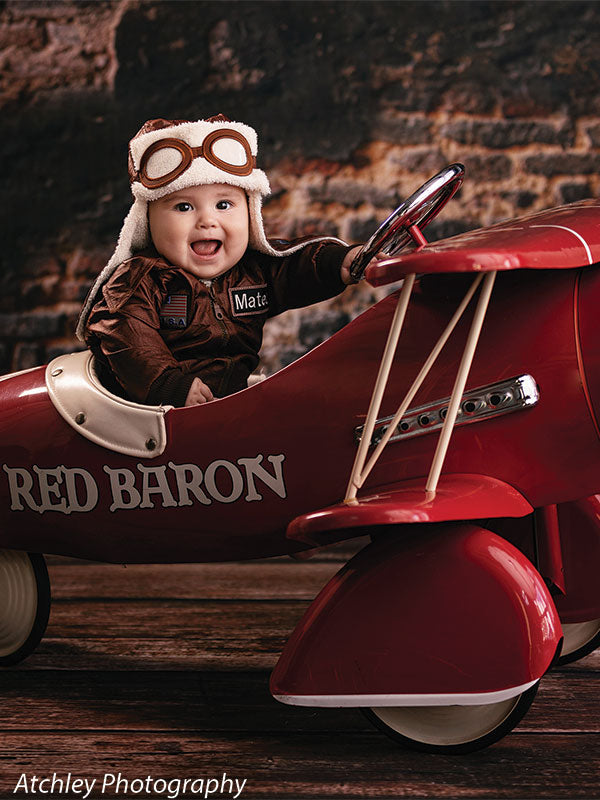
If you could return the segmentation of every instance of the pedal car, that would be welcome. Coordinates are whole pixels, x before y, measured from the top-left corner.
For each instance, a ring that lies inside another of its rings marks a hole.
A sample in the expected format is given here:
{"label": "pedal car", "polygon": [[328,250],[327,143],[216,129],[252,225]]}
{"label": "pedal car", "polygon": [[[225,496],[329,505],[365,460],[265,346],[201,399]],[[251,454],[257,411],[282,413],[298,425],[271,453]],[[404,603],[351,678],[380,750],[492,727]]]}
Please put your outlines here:
{"label": "pedal car", "polygon": [[393,213],[367,244],[353,266],[358,277],[376,251],[390,255],[365,271],[368,282],[380,286],[403,279],[402,286],[299,360],[265,380],[231,396],[192,408],[144,407],[111,395],[98,381],[90,352],[61,356],[46,366],[0,378],[0,664],[15,664],[38,645],[48,618],[50,596],[42,552],[120,563],[233,561],[291,554],[366,534],[372,539],[320,592],[291,636],[271,677],[271,694],[288,705],[361,707],[378,727],[410,747],[451,753],[479,749],[499,739],[516,725],[532,702],[541,678],[556,660],[578,659],[600,643],[600,429],[600,351],[595,343],[600,292],[600,202],[584,201],[428,244],[421,231],[463,181],[462,165],[451,165],[425,184]]}

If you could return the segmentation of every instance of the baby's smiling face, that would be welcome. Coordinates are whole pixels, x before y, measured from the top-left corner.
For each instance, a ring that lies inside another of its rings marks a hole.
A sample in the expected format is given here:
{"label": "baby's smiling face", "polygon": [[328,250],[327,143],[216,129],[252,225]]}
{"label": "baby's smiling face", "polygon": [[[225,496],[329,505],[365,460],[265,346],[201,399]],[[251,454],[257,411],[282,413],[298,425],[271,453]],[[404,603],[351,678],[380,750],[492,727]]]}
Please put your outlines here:
{"label": "baby's smiling face", "polygon": [[157,251],[171,263],[202,279],[211,279],[226,272],[241,259],[248,246],[249,238],[249,217],[247,197],[241,188],[225,184],[209,184],[182,189],[150,203],[148,213],[151,238]]}

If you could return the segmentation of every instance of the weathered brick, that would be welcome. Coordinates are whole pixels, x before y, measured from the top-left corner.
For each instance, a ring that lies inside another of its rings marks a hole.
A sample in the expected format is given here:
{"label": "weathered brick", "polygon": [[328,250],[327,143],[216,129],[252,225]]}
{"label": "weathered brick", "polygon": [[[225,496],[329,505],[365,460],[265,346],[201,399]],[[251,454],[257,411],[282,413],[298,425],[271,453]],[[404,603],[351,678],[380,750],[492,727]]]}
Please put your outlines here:
{"label": "weathered brick", "polygon": [[515,209],[523,210],[529,208],[537,199],[538,195],[533,192],[525,190],[513,190],[515,191],[502,192],[500,196],[515,206]]}
{"label": "weathered brick", "polygon": [[[165,114],[194,115],[213,108],[250,123],[259,131],[261,167],[273,170],[287,196],[265,207],[265,218],[276,219],[279,231],[266,224],[270,233],[351,232],[353,240],[366,241],[395,200],[388,181],[378,179],[384,168],[415,176],[414,186],[453,159],[467,161],[467,183],[482,182],[468,207],[455,205],[457,215],[472,214],[474,219],[434,221],[426,236],[447,235],[489,219],[492,205],[502,215],[581,196],[600,164],[587,157],[600,147],[600,73],[597,66],[597,23],[592,2],[566,3],[525,3],[403,2],[299,2],[243,3],[244,14],[224,14],[220,3],[130,3],[125,0],[0,3],[0,101],[5,103],[3,147],[5,205],[0,330],[13,332],[2,344],[8,362],[16,342],[36,344],[33,335],[16,336],[21,327],[40,328],[17,309],[46,311],[53,302],[69,301],[70,310],[51,341],[72,331],[81,295],[109,257],[130,201],[124,167],[127,142],[152,107]],[[525,146],[533,175],[558,175],[558,187],[523,175],[509,164],[521,163]],[[313,205],[303,219],[308,174],[332,184],[309,195]],[[59,294],[41,293],[44,275],[60,277]],[[356,211],[363,202],[372,203],[381,214]],[[582,131],[575,153],[571,126]],[[500,155],[509,161],[483,161],[485,155]],[[287,338],[288,356],[296,345]],[[203,86],[200,110],[198,86]]]}
{"label": "weathered brick", "polygon": [[576,202],[580,200],[588,198],[592,196],[592,190],[589,183],[585,182],[566,182],[560,184],[557,188],[557,203],[562,204]]}
{"label": "weathered brick", "polygon": [[13,356],[13,371],[28,369],[43,364],[43,348],[38,344],[27,342],[21,342],[16,345]]}
{"label": "weathered brick", "polygon": [[534,77],[530,75],[526,81],[521,79],[519,86],[508,84],[502,87],[502,91],[499,97],[499,105],[502,116],[509,119],[516,118],[539,118],[553,114],[555,110],[570,102],[569,93],[564,82],[554,79]]}
{"label": "weathered brick", "polygon": [[462,160],[465,166],[467,179],[473,181],[502,180],[510,177],[513,169],[511,160],[507,155],[501,154],[496,154],[492,155],[466,155]]}
{"label": "weathered brick", "polygon": [[58,299],[60,301],[73,302],[78,302],[80,303],[84,301],[92,284],[92,281],[86,281],[64,280],[59,284]]}
{"label": "weathered brick", "polygon": [[368,240],[378,227],[378,222],[375,217],[370,217],[366,219],[353,219],[350,224],[349,229],[349,237],[352,242],[364,242]]}
{"label": "weathered brick", "polygon": [[6,343],[0,341],[0,375],[7,374],[11,369],[11,357],[10,353],[9,348]]}
{"label": "weathered brick", "polygon": [[431,242],[457,235],[476,228],[480,226],[475,221],[467,219],[442,219],[436,218],[425,229],[424,234],[428,241]]}
{"label": "weathered brick", "polygon": [[76,276],[86,276],[93,277],[97,276],[110,257],[110,253],[108,249],[96,248],[90,248],[86,249],[78,248],[69,254],[66,263],[66,274]]}
{"label": "weathered brick", "polygon": [[493,149],[505,149],[509,147],[520,146],[532,144],[559,144],[563,146],[572,145],[574,140],[573,130],[565,124],[559,128],[546,122],[523,120],[496,120],[486,121],[462,119],[441,126],[440,131],[441,135],[466,145],[479,145]]}
{"label": "weathered brick", "polygon": [[23,285],[21,295],[23,303],[26,308],[31,308],[37,306],[51,305],[56,302],[59,294],[60,284],[60,275],[52,275],[32,281],[25,282]]}
{"label": "weathered brick", "polygon": [[397,164],[402,168],[412,172],[425,173],[429,175],[433,175],[447,165],[449,159],[436,149],[428,149],[426,150],[408,150],[398,155],[393,155],[390,160],[392,163]]}
{"label": "weathered brick", "polygon": [[84,350],[86,349],[85,345],[75,339],[50,344],[46,349],[45,359],[48,363],[57,357],[63,355]]}
{"label": "weathered brick", "polygon": [[45,40],[43,26],[34,20],[25,20],[23,21],[0,25],[0,50],[10,47],[17,47],[22,51],[26,48],[33,50],[38,50],[42,48]]}
{"label": "weathered brick", "polygon": [[277,363],[274,364],[273,371],[275,371],[291,364],[307,352],[307,348],[300,345],[289,347],[282,347],[278,355]]}
{"label": "weathered brick", "polygon": [[350,321],[349,315],[345,311],[329,310],[316,315],[312,315],[300,324],[298,339],[301,346],[308,350],[313,348],[328,338],[336,331],[340,329]]}
{"label": "weathered brick", "polygon": [[451,112],[460,109],[461,113],[488,114],[493,112],[497,103],[499,88],[492,82],[490,86],[479,80],[463,80],[452,83],[441,96],[440,107]]}
{"label": "weathered brick", "polygon": [[395,190],[387,188],[381,188],[369,184],[359,183],[348,180],[332,180],[324,184],[311,187],[309,191],[310,200],[322,203],[332,203],[337,202],[349,207],[355,208],[365,203],[369,203],[378,207],[388,207],[394,205],[397,200],[397,194]]}
{"label": "weathered brick", "polygon": [[411,116],[397,118],[380,116],[375,122],[372,134],[373,139],[407,145],[424,144],[432,141],[432,122],[426,118]]}
{"label": "weathered brick", "polygon": [[59,335],[65,318],[64,313],[51,311],[34,311],[22,313],[0,314],[0,336],[7,338],[32,340]]}
{"label": "weathered brick", "polygon": [[589,126],[586,131],[588,138],[590,142],[593,147],[600,147],[600,123],[598,123]]}
{"label": "weathered brick", "polygon": [[324,235],[338,237],[340,236],[339,228],[337,224],[330,220],[325,220],[321,218],[306,218],[299,220],[295,220],[291,229],[291,236],[292,238],[310,235],[318,236],[319,235]]}
{"label": "weathered brick", "polygon": [[382,101],[399,111],[410,112],[426,112],[431,111],[439,105],[440,99],[440,95],[437,88],[433,83],[425,82],[420,82],[419,85],[415,85],[405,86],[401,83],[394,83],[384,88],[381,92],[381,97]]}
{"label": "weathered brick", "polygon": [[[63,18],[76,10],[73,5],[69,0],[59,3],[49,3],[48,0],[30,0],[30,2],[24,3],[19,0],[8,0],[5,5],[7,11],[11,18],[17,20],[21,18],[28,17],[44,20],[53,19],[59,19]],[[100,6],[105,4],[106,0],[102,0],[97,4]]]}
{"label": "weathered brick", "polygon": [[65,315],[64,323],[62,328],[66,336],[74,336],[77,325],[79,319],[81,308],[78,306],[69,311]]}
{"label": "weathered brick", "polygon": [[600,153],[557,153],[555,154],[542,154],[530,156],[525,159],[525,167],[530,173],[543,175],[547,177],[553,177],[557,175],[584,175],[596,173],[600,170]]}

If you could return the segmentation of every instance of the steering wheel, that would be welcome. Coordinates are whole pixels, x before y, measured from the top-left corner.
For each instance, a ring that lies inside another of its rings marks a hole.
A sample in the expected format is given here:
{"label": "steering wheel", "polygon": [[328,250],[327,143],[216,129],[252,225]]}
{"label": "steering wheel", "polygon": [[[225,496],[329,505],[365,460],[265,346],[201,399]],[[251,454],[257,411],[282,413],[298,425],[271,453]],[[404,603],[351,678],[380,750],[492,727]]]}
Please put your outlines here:
{"label": "steering wheel", "polygon": [[411,226],[416,226],[420,229],[426,226],[439,212],[461,186],[465,171],[464,166],[458,162],[448,166],[428,180],[395,210],[380,226],[356,255],[350,267],[350,275],[356,281],[361,279],[370,260],[381,250],[391,258],[411,242],[423,243],[410,232]]}

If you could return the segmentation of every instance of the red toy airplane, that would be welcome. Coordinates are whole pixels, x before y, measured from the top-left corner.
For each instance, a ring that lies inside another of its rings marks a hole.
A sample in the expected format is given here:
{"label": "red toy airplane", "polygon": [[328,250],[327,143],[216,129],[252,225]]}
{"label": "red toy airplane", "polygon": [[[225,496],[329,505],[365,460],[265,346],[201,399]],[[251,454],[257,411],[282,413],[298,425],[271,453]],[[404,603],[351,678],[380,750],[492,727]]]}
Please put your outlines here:
{"label": "red toy airplane", "polygon": [[426,183],[379,228],[355,262],[356,275],[378,250],[391,256],[365,272],[369,283],[381,285],[404,279],[402,287],[302,358],[266,380],[230,397],[192,408],[147,407],[114,397],[97,381],[90,352],[60,356],[46,367],[0,377],[0,664],[15,664],[33,650],[43,635],[51,602],[42,552],[121,563],[232,561],[288,554],[369,533],[372,540],[322,589],[290,638],[270,680],[274,697],[294,705],[363,707],[378,727],[409,746],[432,751],[463,752],[484,747],[510,731],[528,709],[540,680],[557,658],[574,661],[600,644],[600,498],[600,354],[594,343],[600,272],[600,202],[582,202],[428,244],[421,231],[462,183],[463,166],[453,164]]}

